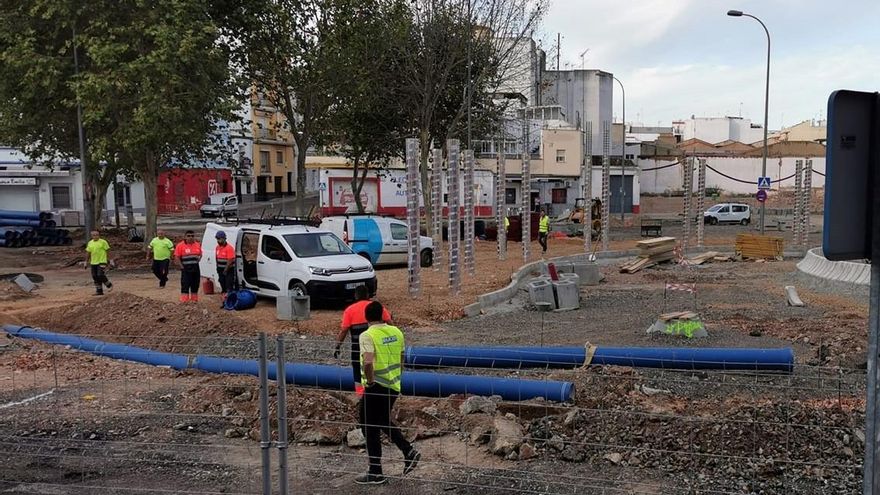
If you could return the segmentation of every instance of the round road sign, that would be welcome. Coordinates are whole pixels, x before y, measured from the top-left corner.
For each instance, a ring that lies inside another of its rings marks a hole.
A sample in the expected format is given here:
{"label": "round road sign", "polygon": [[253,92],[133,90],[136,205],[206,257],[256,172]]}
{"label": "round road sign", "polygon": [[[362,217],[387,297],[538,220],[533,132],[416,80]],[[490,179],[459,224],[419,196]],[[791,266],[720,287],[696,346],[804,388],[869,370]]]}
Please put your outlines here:
{"label": "round road sign", "polygon": [[757,201],[761,202],[761,203],[765,202],[767,198],[767,191],[762,189],[757,192],[756,197]]}

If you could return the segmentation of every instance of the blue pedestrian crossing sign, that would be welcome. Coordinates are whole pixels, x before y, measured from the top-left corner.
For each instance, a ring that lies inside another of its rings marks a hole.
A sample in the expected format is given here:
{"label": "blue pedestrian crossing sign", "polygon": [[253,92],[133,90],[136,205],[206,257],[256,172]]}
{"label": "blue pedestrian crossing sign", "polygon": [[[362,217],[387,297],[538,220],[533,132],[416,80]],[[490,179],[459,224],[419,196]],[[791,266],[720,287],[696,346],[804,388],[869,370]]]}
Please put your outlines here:
{"label": "blue pedestrian crossing sign", "polygon": [[759,191],[760,190],[769,190],[771,187],[771,178],[768,176],[761,176],[763,177],[758,177],[757,183]]}

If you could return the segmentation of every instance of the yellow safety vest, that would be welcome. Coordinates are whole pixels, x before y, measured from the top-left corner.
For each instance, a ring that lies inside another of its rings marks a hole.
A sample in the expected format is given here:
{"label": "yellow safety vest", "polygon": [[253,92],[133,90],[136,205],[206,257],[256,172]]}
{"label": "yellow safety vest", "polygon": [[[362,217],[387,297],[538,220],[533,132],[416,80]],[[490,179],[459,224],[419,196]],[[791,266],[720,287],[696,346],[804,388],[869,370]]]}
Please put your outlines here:
{"label": "yellow safety vest", "polygon": [[509,229],[510,223],[509,219],[510,218],[506,217],[504,219],[504,224],[505,232]]}
{"label": "yellow safety vest", "polygon": [[[391,325],[383,324],[370,326],[365,332],[366,336],[371,339],[374,347],[374,375],[375,383],[396,391],[400,393],[401,387],[400,383],[402,370],[401,355],[404,348],[404,337],[400,329]],[[363,360],[363,352],[361,352],[360,359],[362,374],[362,385],[367,386],[367,380]]]}
{"label": "yellow safety vest", "polygon": [[539,229],[539,233],[548,233],[549,231],[549,216],[544,216],[540,218]]}

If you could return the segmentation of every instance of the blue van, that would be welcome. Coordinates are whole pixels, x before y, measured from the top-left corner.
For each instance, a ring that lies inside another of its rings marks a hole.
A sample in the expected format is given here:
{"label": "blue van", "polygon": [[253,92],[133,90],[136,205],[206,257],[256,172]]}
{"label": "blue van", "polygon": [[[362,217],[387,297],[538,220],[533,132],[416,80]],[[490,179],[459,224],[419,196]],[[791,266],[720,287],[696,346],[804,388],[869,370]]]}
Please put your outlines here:
{"label": "blue van", "polygon": [[[369,214],[350,214],[344,215],[329,216],[322,219],[321,228],[331,231],[344,240],[355,253],[369,260],[374,266],[389,265],[405,265],[408,261],[408,225],[404,222],[392,217]],[[420,248],[420,266],[429,267],[433,262],[433,241],[430,237],[420,236],[419,244]]]}

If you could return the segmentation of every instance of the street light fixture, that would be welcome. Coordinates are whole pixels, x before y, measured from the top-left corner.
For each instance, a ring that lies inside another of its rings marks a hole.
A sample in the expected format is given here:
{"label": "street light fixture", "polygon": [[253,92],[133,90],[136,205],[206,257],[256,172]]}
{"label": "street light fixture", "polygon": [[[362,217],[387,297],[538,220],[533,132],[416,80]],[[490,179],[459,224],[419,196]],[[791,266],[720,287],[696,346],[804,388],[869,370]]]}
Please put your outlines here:
{"label": "street light fixture", "polygon": [[[737,10],[728,10],[727,15],[733,17],[749,17],[755,20],[761,25],[765,32],[767,37],[767,62],[765,88],[764,123],[764,133],[762,163],[762,177],[766,177],[767,173],[768,137],[768,112],[769,90],[770,64],[770,52],[771,42],[769,32],[765,24],[756,16]],[[765,230],[765,203],[761,202],[760,225],[760,233],[764,236]]]}

